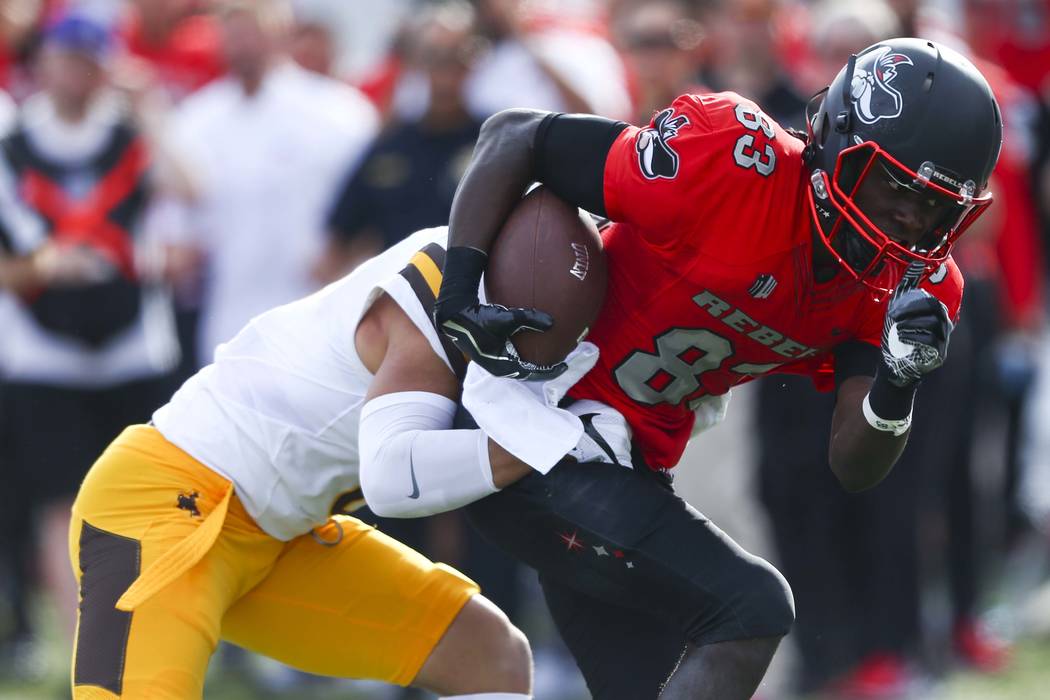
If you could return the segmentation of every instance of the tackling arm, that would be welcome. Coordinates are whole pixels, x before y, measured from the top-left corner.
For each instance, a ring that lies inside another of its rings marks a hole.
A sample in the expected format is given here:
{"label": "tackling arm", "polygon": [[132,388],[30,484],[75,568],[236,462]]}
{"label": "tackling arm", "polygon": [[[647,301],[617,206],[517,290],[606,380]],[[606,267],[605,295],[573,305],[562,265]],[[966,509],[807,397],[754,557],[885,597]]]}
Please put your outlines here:
{"label": "tackling arm", "polygon": [[358,326],[355,341],[358,352],[367,369],[375,375],[362,412],[360,431],[360,480],[364,496],[375,513],[388,517],[419,517],[457,508],[501,489],[530,472],[530,467],[514,458],[478,430],[451,430],[459,391],[459,381],[432,349],[424,336],[391,298],[384,295],[375,303]]}
{"label": "tackling arm", "polygon": [[[477,372],[464,395],[464,404],[470,399],[497,421],[481,429],[453,429],[460,382],[432,349],[428,341],[394,301],[383,295],[360,322],[354,339],[360,358],[374,377],[362,409],[359,430],[360,483],[367,502],[377,514],[389,517],[420,517],[460,507],[508,486],[533,470],[546,473],[565,455],[578,462],[603,461],[631,467],[631,438],[625,419],[616,410],[594,401],[577,401],[566,411],[554,409],[548,401],[555,403],[573,383],[589,370],[597,358],[597,349],[585,343],[567,359],[568,371],[556,381],[527,388],[521,383]],[[521,423],[548,425],[547,443],[537,451],[531,443],[525,444],[515,431]],[[551,424],[544,412],[557,414]],[[544,397],[534,394],[532,389],[540,389]]]}

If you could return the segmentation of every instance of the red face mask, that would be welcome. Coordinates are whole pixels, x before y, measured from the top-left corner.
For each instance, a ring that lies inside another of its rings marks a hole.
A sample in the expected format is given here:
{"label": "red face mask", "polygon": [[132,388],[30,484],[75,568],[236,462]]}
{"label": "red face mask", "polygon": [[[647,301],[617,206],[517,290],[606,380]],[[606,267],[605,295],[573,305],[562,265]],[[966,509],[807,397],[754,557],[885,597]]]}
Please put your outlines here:
{"label": "red face mask", "polygon": [[[926,162],[917,171],[911,170],[873,142],[869,141],[844,149],[838,156],[834,173],[814,172],[809,195],[820,239],[838,262],[855,278],[879,290],[884,290],[883,280],[895,280],[900,275],[885,275],[887,268],[904,268],[913,261],[921,263],[929,274],[947,259],[956,240],[992,203],[992,194],[988,191],[976,197],[976,186],[972,181],[960,182]],[[821,215],[827,217],[827,204],[838,214],[830,228],[822,224]],[[823,206],[816,206],[815,197],[820,197]]]}

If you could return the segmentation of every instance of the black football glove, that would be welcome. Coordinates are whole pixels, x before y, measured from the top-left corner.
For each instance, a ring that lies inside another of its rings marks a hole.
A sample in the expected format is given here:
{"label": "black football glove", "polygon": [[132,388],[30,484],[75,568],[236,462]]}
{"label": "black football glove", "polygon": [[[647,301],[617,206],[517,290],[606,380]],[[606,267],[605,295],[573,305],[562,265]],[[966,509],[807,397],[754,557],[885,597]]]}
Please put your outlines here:
{"label": "black football glove", "polygon": [[885,318],[881,348],[888,381],[895,386],[903,388],[915,385],[927,374],[941,366],[946,358],[950,334],[954,327],[944,304],[926,291],[917,287],[923,272],[922,263],[912,263],[889,301]]}
{"label": "black football glove", "polygon": [[548,380],[558,376],[568,368],[564,362],[551,365],[537,365],[521,358],[511,342],[511,337],[521,330],[544,331],[552,327],[554,319],[548,314],[534,309],[508,308],[500,305],[479,303],[477,292],[487,256],[484,252],[468,247],[452,247],[447,252],[441,288],[434,307],[434,321],[439,330],[449,336],[460,351],[495,376],[522,379]]}

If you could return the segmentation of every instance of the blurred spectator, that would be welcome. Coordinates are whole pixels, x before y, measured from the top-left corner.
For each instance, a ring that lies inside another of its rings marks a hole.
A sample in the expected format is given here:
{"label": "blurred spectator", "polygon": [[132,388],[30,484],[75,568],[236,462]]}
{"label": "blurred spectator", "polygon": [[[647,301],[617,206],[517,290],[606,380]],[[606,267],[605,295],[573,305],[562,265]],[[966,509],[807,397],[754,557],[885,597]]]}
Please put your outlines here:
{"label": "blurred spectator", "polygon": [[594,17],[591,22],[563,12],[554,3],[528,2],[521,0],[479,0],[478,6],[482,28],[491,43],[490,50],[479,62],[468,84],[467,100],[473,113],[483,117],[507,108],[524,107],[554,111],[594,113],[611,118],[630,118],[630,106],[623,63],[604,35],[604,27]]}
{"label": "blurred spectator", "polygon": [[[1044,333],[1046,321],[1044,232],[1040,231],[1033,189],[1033,172],[1038,166],[1038,146],[1034,137],[1040,114],[1035,97],[1001,68],[985,59],[976,63],[987,76],[1003,111],[1004,139],[1002,155],[993,176],[998,211],[991,221],[982,223],[983,237],[974,241],[974,250],[967,249],[965,261],[982,273],[988,301],[987,339],[981,347],[982,387],[995,401],[992,406],[982,405],[982,418],[1005,416],[1005,468],[1002,481],[1005,518],[995,543],[1014,549],[1032,529],[1029,495],[1022,489],[1034,485],[1024,472],[1039,469],[1041,457],[1023,446],[1023,441],[1039,441],[1037,434],[1023,431],[1032,411],[1039,412],[1040,396],[1048,387],[1039,385],[1040,363],[1050,363],[1050,354]],[[1009,48],[1026,45],[1027,65],[1013,64],[1021,77],[1037,86],[1040,82],[1031,69],[1046,71],[1048,64],[1046,19],[1048,7],[1034,8],[1023,2],[1007,2],[995,18],[977,3],[968,3],[967,36],[986,55],[994,55],[1002,48],[1004,58],[1018,58]],[[957,624],[955,646],[976,665],[982,664],[982,654],[968,652],[971,645],[965,624]],[[1042,20],[1027,28],[1018,23],[1019,16]]]}
{"label": "blurred spectator", "polygon": [[1032,394],[1022,433],[1023,461],[1025,468],[1021,475],[1023,480],[1019,490],[1025,512],[1030,520],[1045,537],[1050,533],[1050,432],[1045,427],[1050,424],[1050,362],[1045,356],[1046,348],[1050,347],[1050,335],[1044,333],[1041,343],[1045,355],[1039,365],[1039,374],[1034,380]]}
{"label": "blurred spectator", "polygon": [[44,13],[47,4],[46,0],[6,0],[0,4],[0,89],[22,96],[21,85],[25,80],[25,76],[19,75],[18,64],[31,41]]}
{"label": "blurred spectator", "polygon": [[343,2],[336,0],[292,0],[297,25],[292,35],[289,50],[293,58],[305,68],[349,82],[370,99],[385,121],[403,69],[402,41],[402,26],[418,8],[426,5],[429,0],[385,0],[380,3]]}
{"label": "blurred spectator", "polygon": [[[1044,253],[1043,263],[1050,263],[1050,255],[1044,254],[1050,247],[1050,4],[1042,0],[1010,0],[1002,2],[966,0],[964,4],[971,41],[980,56],[999,62],[1016,84],[1012,93],[1017,94],[1017,85],[1027,88],[1028,99],[1019,105],[1024,108],[1008,113],[1004,105],[1004,120],[1007,126],[1018,121],[1035,122],[1037,139],[1026,144],[1028,170],[1039,215]],[[1000,368],[1021,379],[1035,371],[1036,376],[1019,387],[1016,381],[1010,384],[1025,391],[1025,415],[1018,417],[1028,426],[1018,441],[1022,453],[1017,461],[1020,473],[1007,480],[1009,509],[1016,514],[1012,517],[1014,541],[1025,531],[1019,526],[1027,521],[1037,524],[1045,537],[1050,527],[1050,453],[1047,426],[1050,422],[1050,336],[1045,333],[1046,309],[1041,314],[1044,325],[1043,335],[1013,333],[998,354]],[[1010,257],[1020,263],[1024,251],[1022,245]],[[1018,502],[1022,500],[1026,517],[1016,517]],[[1017,192],[1015,180],[1006,184],[1008,192]],[[1044,266],[1042,277],[1044,287],[1050,266]]]}
{"label": "blurred spectator", "polygon": [[[797,617],[793,638],[801,654],[798,684],[806,692],[822,689],[843,697],[899,697],[909,692],[916,678],[912,662],[920,649],[920,525],[944,519],[948,537],[936,541],[937,549],[945,549],[953,602],[954,642],[967,661],[989,668],[1004,661],[1003,650],[981,632],[975,622],[979,579],[973,506],[971,455],[978,400],[974,340],[995,333],[985,327],[980,295],[970,283],[969,270],[963,267],[968,283],[965,315],[953,335],[950,360],[922,386],[915,408],[915,423],[908,446],[892,473],[872,491],[862,494],[843,494],[830,476],[826,453],[834,398],[817,394],[809,384],[796,379],[769,378],[762,383],[757,410],[760,439],[760,494],[772,520],[780,560],[796,595]],[[825,85],[850,54],[897,32],[896,18],[890,7],[880,2],[827,3],[814,8],[812,29],[814,66],[826,68]],[[805,501],[804,514],[797,506]]]}
{"label": "blurred spectator", "polygon": [[324,220],[344,168],[356,160],[377,131],[377,115],[369,103],[352,88],[298,67],[279,51],[291,21],[290,7],[278,0],[229,2],[222,13],[222,41],[230,74],[186,99],[174,115],[171,152],[181,154],[196,195],[182,206],[170,207],[166,228],[174,244],[199,249],[207,264],[197,362],[207,362],[216,346],[227,339],[256,314],[309,293],[318,286],[310,273],[325,249]]}
{"label": "blurred spectator", "polygon": [[894,698],[907,696],[917,680],[913,662],[920,652],[922,637],[920,610],[920,556],[947,568],[951,594],[953,641],[963,660],[987,671],[1002,666],[1005,650],[975,624],[980,580],[971,460],[980,388],[974,350],[975,328],[982,328],[987,313],[968,283],[966,309],[952,336],[951,354],[944,366],[922,383],[914,410],[915,419],[907,448],[889,476],[873,490],[859,494],[845,494],[831,474],[827,459],[830,419],[835,408],[834,395],[818,393],[808,381],[796,378],[763,378],[757,408],[760,497],[771,518],[779,562],[795,593],[796,624],[791,637],[800,653],[798,685],[805,693],[823,689],[834,697]]}
{"label": "blurred spectator", "polygon": [[615,19],[614,32],[626,62],[633,88],[635,109],[635,122],[641,124],[648,123],[656,112],[668,106],[679,94],[707,92],[699,83],[700,59],[700,47],[704,37],[704,30],[693,7],[684,0],[657,0],[653,2],[627,4]]}
{"label": "blurred spectator", "polygon": [[715,90],[730,90],[754,100],[770,116],[783,126],[801,128],[804,124],[804,111],[807,100],[801,93],[793,77],[782,69],[783,63],[778,52],[775,30],[780,12],[784,11],[779,0],[729,0],[720,12],[712,15],[709,37],[714,44],[707,76],[709,85]]}
{"label": "blurred spectator", "polygon": [[321,21],[297,21],[291,33],[289,44],[289,52],[292,59],[302,68],[329,77],[334,77],[335,48],[329,27]]}
{"label": "blurred spectator", "polygon": [[[370,99],[385,121],[394,109],[394,104],[398,89],[402,81],[405,66],[404,30],[395,34],[378,64],[372,67],[355,85]],[[412,114],[410,110],[408,116]]]}
{"label": "blurred spectator", "polygon": [[146,73],[144,77],[153,87],[162,89],[171,101],[177,101],[219,76],[223,70],[218,29],[213,18],[203,13],[205,8],[203,0],[131,0],[120,31],[125,51],[125,60],[132,59],[138,63],[138,68]]}
{"label": "blurred spectator", "polygon": [[[352,170],[329,219],[333,250],[318,273],[325,280],[337,278],[366,258],[394,244],[418,229],[447,224],[455,190],[469,159],[482,122],[468,114],[463,98],[463,88],[479,45],[472,7],[462,0],[444,0],[425,7],[406,27],[405,46],[409,69],[420,71],[426,78],[427,109],[419,119],[395,120],[373,143],[359,166]],[[488,596],[513,619],[521,604],[518,586],[520,566],[501,551],[482,541],[476,532],[466,527],[462,513],[448,513],[426,519],[388,519],[361,512],[354,514],[436,560],[445,561],[460,568],[483,586]]]}
{"label": "blurred spectator", "polygon": [[[923,462],[932,486],[924,502],[924,518],[941,513],[948,530],[943,542],[951,605],[951,643],[957,659],[978,670],[999,671],[1006,662],[1008,648],[979,623],[982,590],[989,586],[983,575],[994,564],[980,546],[994,539],[998,545],[1004,532],[1009,540],[1027,528],[1017,494],[1020,470],[1020,434],[1034,376],[1036,340],[1045,322],[1043,256],[1031,186],[1031,170],[1034,160],[1035,104],[1030,95],[995,64],[978,56],[973,60],[987,79],[1001,109],[1004,127],[1003,147],[989,186],[996,200],[990,216],[972,228],[953,253],[967,281],[966,307],[961,324],[968,332],[969,344],[953,350],[956,366],[968,361],[971,368],[958,388],[942,395],[942,401],[958,418],[949,426],[958,436],[975,436],[984,443],[993,438],[987,426],[1005,417],[1005,444],[997,442],[1002,451],[973,452],[973,437],[966,438],[969,449],[934,453]],[[922,36],[944,31],[945,17],[920,4],[912,19]],[[975,486],[995,481],[1000,475],[1006,499],[993,501],[994,509],[977,509]],[[987,28],[968,14],[957,43],[966,54]]]}
{"label": "blurred spectator", "polygon": [[[168,135],[172,110],[179,101],[221,75],[225,68],[221,51],[219,29],[216,18],[207,12],[207,0],[129,0],[115,19],[123,49],[114,67],[114,84],[125,92],[152,153],[154,181],[159,194],[186,198],[192,195],[192,182],[182,167],[179,153],[173,152]],[[177,379],[186,378],[197,369],[194,361],[198,320],[199,284],[190,284],[188,275],[184,275],[175,290],[175,313],[182,358],[175,373]],[[170,269],[191,267],[195,261],[185,249],[170,249],[165,262]],[[155,232],[155,221],[164,219],[154,207],[145,226],[148,235]],[[158,262],[165,260],[155,245],[150,258]]]}
{"label": "blurred spectator", "polygon": [[922,36],[921,31],[921,23],[920,21],[924,3],[923,0],[887,0],[888,4],[896,16],[900,27],[900,36]]}
{"label": "blurred spectator", "polygon": [[387,0],[371,3],[336,0],[291,0],[296,21],[303,25],[324,27],[329,36],[333,55],[332,68],[333,74],[348,80],[355,85],[360,85],[363,78],[371,73],[386,54],[404,22],[432,0]]}
{"label": "blurred spectator", "polygon": [[[956,427],[972,404],[944,401],[968,379],[967,353],[962,348],[968,340],[965,326],[953,332],[951,360],[923,385],[914,409],[915,423],[904,454],[886,479],[868,492],[853,494],[844,492],[831,473],[827,455],[835,396],[817,392],[808,380],[792,377],[771,377],[760,380],[756,427],[759,437],[759,492],[770,517],[779,563],[795,594],[796,622],[791,637],[800,654],[796,688],[805,693],[822,691],[830,698],[906,698],[917,680],[912,663],[920,649],[919,503],[924,472],[955,464],[960,452],[969,451],[970,442]],[[968,496],[969,480],[947,485]]]}
{"label": "blurred spectator", "polygon": [[1050,87],[1050,4],[1043,0],[962,0],[966,15],[970,41],[975,52],[986,59],[994,61],[1008,71],[1013,79],[1033,92],[1045,94]]}
{"label": "blurred spectator", "polygon": [[464,86],[478,49],[473,10],[465,1],[435,3],[410,23],[407,42],[408,65],[425,77],[426,110],[419,118],[397,119],[386,127],[347,179],[328,221],[333,243],[331,253],[323,258],[326,268],[317,272],[323,280],[335,279],[365,259],[394,244],[418,229],[447,224],[454,193],[470,156],[482,122],[468,113],[464,100]]}
{"label": "blurred spectator", "polygon": [[[8,516],[0,515],[0,589],[3,593],[0,599],[6,601],[6,608],[0,610],[0,670],[12,664],[9,657],[20,639],[25,639],[30,631],[26,607],[25,585],[23,565],[28,559],[24,524],[10,523]],[[8,134],[16,119],[17,107],[5,91],[0,90],[0,140]],[[11,496],[0,496],[0,514],[18,510]],[[3,443],[0,439],[0,472],[10,469],[3,454]],[[5,303],[0,299],[0,328],[5,325]],[[0,493],[11,491],[4,487],[8,480],[0,476]],[[2,382],[3,378],[0,372],[0,396],[3,391]],[[0,426],[3,419],[0,414]]]}
{"label": "blurred spectator", "polygon": [[849,551],[841,552],[839,527],[852,508],[827,463],[830,418],[834,408],[834,395],[818,393],[804,377],[777,376],[758,379],[759,396],[755,406],[755,431],[758,437],[758,496],[770,519],[777,565],[791,585],[796,604],[796,622],[788,639],[800,654],[793,686],[806,694],[818,689],[855,661],[849,644],[856,634],[842,619],[843,614],[857,609],[851,578],[840,563]]}
{"label": "blurred spectator", "polygon": [[17,112],[17,108],[14,102],[6,92],[0,89],[0,137],[5,136],[15,122]]}
{"label": "blurred spectator", "polygon": [[813,7],[810,15],[812,20],[810,50],[812,61],[807,91],[815,92],[827,85],[830,76],[834,76],[841,67],[843,59],[855,51],[883,38],[912,35],[902,32],[897,16],[885,1],[869,2],[865,0],[825,0]]}
{"label": "blurred spectator", "polygon": [[996,406],[1006,417],[1004,494],[1007,520],[1005,530],[1007,544],[1011,544],[1030,527],[1020,504],[1018,488],[1022,466],[1020,459],[1020,432],[1035,376],[1040,349],[1037,342],[1045,322],[1045,275],[1043,243],[1032,188],[1032,173],[1035,155],[1034,132],[1038,107],[1029,92],[1017,84],[997,65],[979,59],[975,62],[988,79],[1002,109],[1004,125],[1003,149],[991,183],[996,199],[994,214],[988,221],[979,222],[978,233],[959,254],[961,270],[968,276],[980,280],[991,307],[979,352],[984,366],[984,388],[1002,401]]}
{"label": "blurred spectator", "polygon": [[79,15],[60,16],[46,31],[39,67],[40,92],[24,102],[12,132],[0,142],[0,283],[3,289],[4,340],[0,347],[0,370],[4,379],[0,411],[4,485],[3,534],[22,541],[13,544],[24,549],[35,523],[39,540],[38,568],[59,610],[65,631],[71,635],[77,595],[68,560],[68,522],[72,498],[84,473],[109,442],[128,424],[145,421],[170,389],[163,378],[178,359],[167,292],[138,278],[133,244],[149,194],[147,149],[118,96],[107,87],[107,66],[112,40],[107,28]]}

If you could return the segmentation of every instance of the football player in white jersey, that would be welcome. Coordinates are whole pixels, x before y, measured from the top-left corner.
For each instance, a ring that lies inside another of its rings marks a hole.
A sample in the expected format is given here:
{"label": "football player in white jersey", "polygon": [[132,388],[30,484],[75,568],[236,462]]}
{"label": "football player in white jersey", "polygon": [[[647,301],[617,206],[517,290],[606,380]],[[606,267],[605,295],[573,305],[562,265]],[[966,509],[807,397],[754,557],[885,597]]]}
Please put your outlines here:
{"label": "football player in white jersey", "polygon": [[[629,460],[629,436],[618,413],[595,421],[610,430],[607,440],[577,418],[588,409],[585,401],[565,411],[553,406],[572,382],[592,366],[597,353],[581,348],[558,381],[538,386],[547,396],[524,395],[501,403],[509,419],[550,425],[550,441],[514,450],[529,459],[525,465],[478,430],[451,430],[465,364],[463,357],[433,326],[430,312],[441,281],[446,229],[423,230],[316,294],[262,314],[216,351],[214,362],[185,383],[147,426],[130,426],[98,460],[85,479],[74,507],[69,549],[81,596],[73,676],[73,697],[200,698],[208,660],[220,638],[313,673],[417,685],[447,696],[485,700],[528,698],[531,688],[531,659],[526,639],[461,573],[427,558],[345,514],[362,503],[362,489],[377,513],[411,518],[451,509],[491,494],[534,469],[546,471],[569,452],[582,462],[614,449],[620,460]],[[492,389],[482,380],[476,388],[480,398]],[[526,384],[508,380],[511,391]]]}

